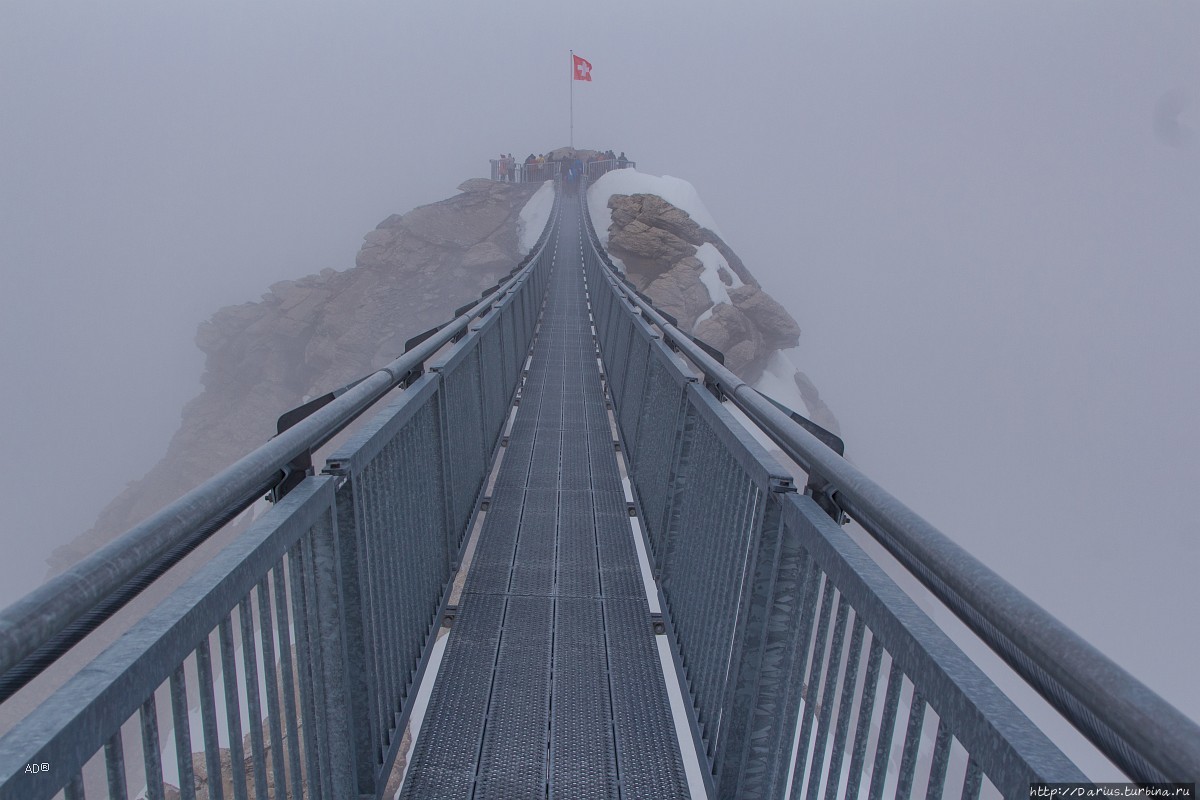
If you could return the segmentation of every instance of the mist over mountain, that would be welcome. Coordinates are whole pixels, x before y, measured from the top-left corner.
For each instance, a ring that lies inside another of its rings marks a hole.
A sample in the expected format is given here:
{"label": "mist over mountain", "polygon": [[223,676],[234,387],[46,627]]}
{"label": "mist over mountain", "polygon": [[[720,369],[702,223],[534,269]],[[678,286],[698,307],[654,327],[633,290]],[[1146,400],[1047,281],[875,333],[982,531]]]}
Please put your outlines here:
{"label": "mist over mountain", "polygon": [[[4,527],[0,588],[10,602],[43,577],[46,552],[87,528],[105,501],[163,457],[183,405],[199,392],[204,355],[192,344],[197,323],[279,281],[350,267],[364,229],[385,214],[447,196],[461,177],[486,174],[487,157],[568,135],[568,47],[592,61],[594,81],[574,91],[575,142],[619,147],[653,172],[684,176],[702,193],[724,240],[752,269],[757,282],[805,328],[794,356],[837,413],[852,457],[863,470],[1195,718],[1200,712],[1195,670],[1200,620],[1193,610],[1200,545],[1191,495],[1200,473],[1199,315],[1200,183],[1199,4],[1171,3],[844,4],[760,2],[718,6],[613,2],[601,10],[545,2],[426,4],[99,4],[14,1],[0,5],[0,372],[7,381],[0,434]],[[245,448],[271,432],[265,416]]]}
{"label": "mist over mountain", "polygon": [[142,478],[133,482],[103,510],[97,522],[86,533],[56,550],[49,560],[53,572],[64,569],[266,441],[275,431],[275,421],[283,412],[377,370],[402,353],[406,339],[447,320],[453,311],[507,274],[520,258],[518,214],[540,186],[507,184],[478,179],[465,182],[459,195],[387,218],[368,234],[352,268],[275,282],[260,300],[223,308],[199,326],[195,343],[204,353],[203,391],[183,409],[181,426],[171,440],[164,457]]}
{"label": "mist over mountain", "polygon": [[[54,551],[48,560],[52,573],[64,570],[273,436],[276,419],[285,411],[375,371],[402,353],[407,339],[448,319],[452,310],[475,298],[512,269],[543,227],[549,209],[550,185],[470,179],[460,185],[458,195],[387,218],[366,235],[353,267],[276,282],[258,301],[225,307],[199,326],[195,343],[206,356],[201,393],[183,408],[181,426],[171,439],[164,458],[109,503],[89,530]],[[602,233],[641,289],[688,330],[728,353],[727,365],[745,380],[762,383],[768,367],[785,363],[781,385],[771,384],[776,398],[805,414],[811,404],[821,422],[836,429],[837,423],[811,381],[776,355],[797,345],[801,328],[781,306],[761,290],[750,271],[718,235],[657,194],[611,194],[611,187],[634,184],[653,189],[661,179],[631,170],[602,178],[592,189],[592,201],[612,210],[612,221]],[[706,279],[707,265],[694,255],[709,246],[713,276]]]}

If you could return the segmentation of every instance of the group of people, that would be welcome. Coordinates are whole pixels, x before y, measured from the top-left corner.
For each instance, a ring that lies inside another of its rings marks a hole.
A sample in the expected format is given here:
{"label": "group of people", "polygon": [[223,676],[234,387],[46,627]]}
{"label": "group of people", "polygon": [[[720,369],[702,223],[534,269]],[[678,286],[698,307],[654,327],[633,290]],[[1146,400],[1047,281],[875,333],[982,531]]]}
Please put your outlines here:
{"label": "group of people", "polygon": [[517,162],[511,153],[501,154],[499,159],[492,160],[493,180],[504,182],[539,182],[561,176],[569,183],[574,184],[585,174],[593,181],[612,169],[623,169],[634,165],[622,151],[618,157],[612,150],[605,152],[592,152],[584,158],[582,153],[567,150],[557,154],[531,154],[522,162]]}

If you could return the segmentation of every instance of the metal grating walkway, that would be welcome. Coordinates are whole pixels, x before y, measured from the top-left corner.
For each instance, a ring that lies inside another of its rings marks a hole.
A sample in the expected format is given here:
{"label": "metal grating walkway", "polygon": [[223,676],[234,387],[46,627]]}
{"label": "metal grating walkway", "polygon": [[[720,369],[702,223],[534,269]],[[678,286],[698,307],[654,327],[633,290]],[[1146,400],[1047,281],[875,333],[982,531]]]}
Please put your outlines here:
{"label": "metal grating walkway", "polygon": [[623,494],[589,321],[582,267],[579,201],[570,195],[564,201],[547,298],[524,389],[450,637],[403,789],[404,798],[665,798],[689,796]]}

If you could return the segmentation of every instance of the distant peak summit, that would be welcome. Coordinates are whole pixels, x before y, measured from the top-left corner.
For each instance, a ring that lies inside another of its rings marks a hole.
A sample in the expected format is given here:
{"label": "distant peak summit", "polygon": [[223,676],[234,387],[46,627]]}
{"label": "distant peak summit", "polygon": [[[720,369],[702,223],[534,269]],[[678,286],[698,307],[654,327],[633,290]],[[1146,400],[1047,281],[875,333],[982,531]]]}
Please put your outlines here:
{"label": "distant peak summit", "polygon": [[635,286],[661,308],[679,321],[679,327],[723,352],[726,366],[742,379],[827,428],[837,431],[837,422],[809,378],[797,369],[783,352],[798,346],[801,327],[783,306],[763,290],[748,268],[717,232],[717,226],[693,185],[685,180],[627,169],[609,172],[589,187],[588,202],[594,225],[609,252]]}

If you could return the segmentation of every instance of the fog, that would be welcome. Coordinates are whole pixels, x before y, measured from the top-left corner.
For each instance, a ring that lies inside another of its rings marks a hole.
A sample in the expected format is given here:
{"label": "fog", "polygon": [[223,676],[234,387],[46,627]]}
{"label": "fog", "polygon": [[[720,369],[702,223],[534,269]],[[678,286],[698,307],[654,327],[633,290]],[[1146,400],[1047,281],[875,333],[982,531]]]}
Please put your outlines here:
{"label": "fog", "polygon": [[43,579],[47,552],[90,526],[102,505],[162,456],[184,403],[198,392],[202,358],[192,341],[197,324],[223,305],[257,299],[272,281],[352,265],[362,235],[387,215],[446,197],[502,151],[523,157],[568,143],[568,48],[592,61],[594,83],[575,85],[575,145],[624,151],[645,170],[694,182],[730,244],[805,329],[797,357],[841,421],[849,455],[858,466],[1185,711],[1199,719],[1196,484],[1200,477],[1200,321],[1200,6],[1193,3],[1006,3],[997,8],[951,4],[742,3],[710,10],[691,3],[313,4],[7,2],[0,7],[0,408],[1,603],[8,603]]}

